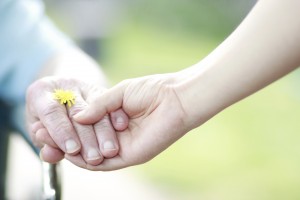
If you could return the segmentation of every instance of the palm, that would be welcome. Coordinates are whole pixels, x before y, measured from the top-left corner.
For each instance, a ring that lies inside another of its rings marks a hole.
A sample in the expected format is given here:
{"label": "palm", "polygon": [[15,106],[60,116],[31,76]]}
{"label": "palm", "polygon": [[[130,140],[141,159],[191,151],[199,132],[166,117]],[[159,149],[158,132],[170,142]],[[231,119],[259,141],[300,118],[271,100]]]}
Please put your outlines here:
{"label": "palm", "polygon": [[129,115],[129,126],[124,132],[118,132],[118,138],[120,146],[120,150],[118,156],[110,159],[106,159],[100,166],[88,166],[89,169],[94,170],[112,170],[143,163],[151,159],[161,152],[182,136],[185,132],[182,119],[183,113],[180,103],[174,91],[169,87],[165,87],[165,85],[149,79],[143,80],[138,79],[133,81],[126,87],[123,100],[123,110]]}

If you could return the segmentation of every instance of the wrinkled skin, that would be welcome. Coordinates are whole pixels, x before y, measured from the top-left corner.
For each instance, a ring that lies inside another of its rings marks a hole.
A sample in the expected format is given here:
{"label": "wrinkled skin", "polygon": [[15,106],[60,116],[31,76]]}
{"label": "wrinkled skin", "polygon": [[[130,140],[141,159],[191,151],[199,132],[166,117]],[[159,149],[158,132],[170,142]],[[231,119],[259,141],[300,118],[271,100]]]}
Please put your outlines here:
{"label": "wrinkled skin", "polygon": [[[101,93],[105,89],[95,85],[90,85],[76,79],[70,79],[54,77],[45,77],[34,82],[27,90],[26,103],[26,110],[27,128],[33,143],[41,149],[40,156],[46,162],[55,163],[66,157],[74,164],[74,160],[80,159],[87,165],[99,165],[106,158],[110,158],[116,156],[119,151],[119,145],[115,130],[121,131],[127,128],[128,119],[125,113],[121,110],[117,110],[110,115],[105,115],[102,119],[95,123],[90,125],[82,125],[73,120],[72,116],[87,106],[86,100],[92,95],[96,93]],[[76,94],[75,104],[70,107],[60,104],[60,101],[53,99],[53,93],[55,89],[72,90]],[[106,141],[111,141],[106,143]]]}

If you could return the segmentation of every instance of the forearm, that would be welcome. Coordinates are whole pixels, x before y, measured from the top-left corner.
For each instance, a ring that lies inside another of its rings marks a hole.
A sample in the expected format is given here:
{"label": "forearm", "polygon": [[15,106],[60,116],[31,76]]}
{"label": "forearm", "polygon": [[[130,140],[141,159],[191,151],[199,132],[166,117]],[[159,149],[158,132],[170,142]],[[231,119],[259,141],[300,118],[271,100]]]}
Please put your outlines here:
{"label": "forearm", "polygon": [[300,7],[300,1],[294,0],[280,1],[282,0],[260,0],[244,21],[221,45],[201,62],[188,69],[178,73],[181,77],[180,83],[178,87],[178,95],[182,100],[184,109],[189,115],[189,119],[187,123],[194,127],[198,126],[225,108],[255,92],[285,75],[300,65],[300,21],[298,8]]}
{"label": "forearm", "polygon": [[47,76],[56,76],[66,78],[73,78],[81,80],[87,83],[98,84],[101,86],[106,86],[106,80],[104,74],[101,69],[99,65],[91,58],[79,49],[76,47],[71,47],[55,54],[47,60],[38,75],[38,79]]}

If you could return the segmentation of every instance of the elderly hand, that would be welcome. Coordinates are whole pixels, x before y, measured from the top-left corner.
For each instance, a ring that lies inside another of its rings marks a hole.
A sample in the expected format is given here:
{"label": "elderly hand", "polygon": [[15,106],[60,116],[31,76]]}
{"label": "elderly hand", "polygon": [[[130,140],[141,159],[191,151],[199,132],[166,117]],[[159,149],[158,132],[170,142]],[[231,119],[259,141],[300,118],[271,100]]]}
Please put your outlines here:
{"label": "elderly hand", "polygon": [[[26,107],[27,128],[34,144],[41,149],[41,156],[43,160],[51,163],[55,163],[63,159],[65,154],[71,162],[80,158],[87,164],[92,165],[98,165],[106,158],[111,158],[118,154],[119,146],[115,130],[121,131],[127,128],[128,123],[128,119],[125,113],[120,109],[110,115],[106,115],[98,121],[90,125],[82,125],[73,120],[72,116],[83,109],[87,106],[86,100],[90,95],[94,95],[94,92],[101,93],[104,89],[94,85],[89,85],[82,81],[75,79],[67,79],[53,76],[40,79],[33,83],[27,90]],[[53,98],[53,93],[57,89],[61,89],[75,92],[75,104],[70,107],[68,105],[60,104],[60,101]]]}

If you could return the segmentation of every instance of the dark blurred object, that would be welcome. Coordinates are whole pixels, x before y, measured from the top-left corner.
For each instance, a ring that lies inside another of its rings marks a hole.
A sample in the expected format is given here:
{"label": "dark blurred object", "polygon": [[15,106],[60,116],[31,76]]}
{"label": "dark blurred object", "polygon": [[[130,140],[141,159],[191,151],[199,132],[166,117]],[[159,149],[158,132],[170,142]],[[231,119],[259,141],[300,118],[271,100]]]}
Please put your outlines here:
{"label": "dark blurred object", "polygon": [[59,164],[52,164],[44,162],[42,162],[43,178],[43,183],[42,200],[60,200],[61,198],[61,188],[60,171],[59,167],[60,168]]}
{"label": "dark blurred object", "polygon": [[[9,143],[9,139],[14,129],[9,125],[11,124],[10,119],[12,114],[13,106],[5,102],[0,99],[0,158],[0,200],[4,200],[7,199],[6,193],[7,179],[7,172],[8,155]],[[45,200],[61,200],[61,186],[59,168],[59,164],[51,164],[42,162],[43,176],[42,175],[43,183],[42,191],[38,191],[43,195],[38,199]],[[38,153],[32,144],[28,142],[28,138],[23,137],[31,147],[34,152]],[[17,109],[18,111],[25,110],[23,109]],[[21,113],[18,114],[21,115]],[[23,130],[18,130],[21,131]]]}
{"label": "dark blurred object", "polygon": [[5,188],[6,182],[7,162],[8,148],[9,138],[9,134],[6,133],[9,131],[7,126],[9,117],[8,107],[5,103],[0,100],[0,146],[0,160],[1,158],[0,165],[0,199],[5,199]]}

